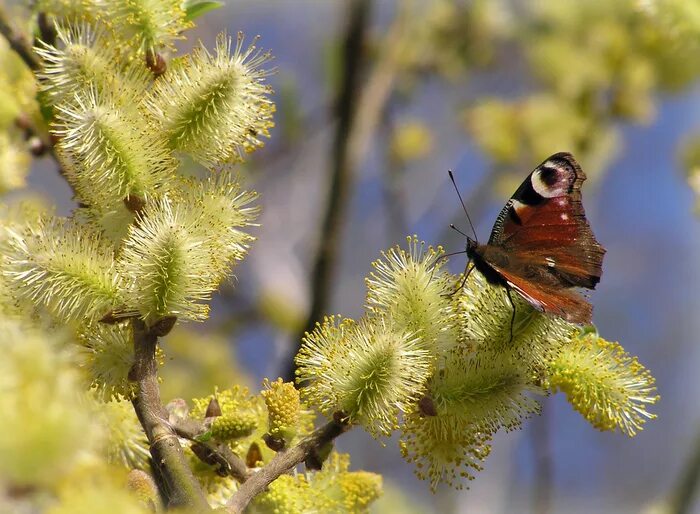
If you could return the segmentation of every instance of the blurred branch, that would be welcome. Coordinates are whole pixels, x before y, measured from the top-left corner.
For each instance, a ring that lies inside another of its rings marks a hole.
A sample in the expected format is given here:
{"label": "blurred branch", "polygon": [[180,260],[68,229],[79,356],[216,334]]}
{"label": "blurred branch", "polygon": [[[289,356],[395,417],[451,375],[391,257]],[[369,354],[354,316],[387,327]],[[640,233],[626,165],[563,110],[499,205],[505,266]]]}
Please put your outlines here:
{"label": "blurred branch", "polygon": [[143,321],[137,318],[133,320],[134,362],[129,378],[137,383],[137,393],[133,403],[135,410],[149,441],[153,467],[169,506],[186,506],[195,508],[199,512],[206,512],[210,510],[203,492],[187,463],[177,435],[168,422],[168,414],[161,402],[155,355],[157,344],[157,335],[146,327]]}
{"label": "blurred branch", "polygon": [[11,47],[32,71],[36,71],[39,67],[39,60],[33,52],[30,44],[27,38],[21,33],[14,30],[11,25],[6,11],[4,7],[0,5],[0,32],[8,42]]}
{"label": "blurred branch", "polygon": [[[285,138],[282,142],[271,145],[266,145],[265,149],[254,159],[253,163],[257,169],[264,171],[275,167],[282,161],[300,153],[303,146],[302,142]],[[303,129],[304,139],[312,139],[314,135],[325,129],[327,125],[327,111],[328,107],[324,102],[315,106],[303,115],[299,124]]]}
{"label": "blurred branch", "polygon": [[551,451],[550,418],[545,409],[531,426],[530,431],[532,445],[534,456],[535,479],[534,488],[534,497],[533,512],[537,514],[547,514],[551,511],[551,507],[553,475],[553,467]]}
{"label": "blurred branch", "polygon": [[[357,100],[362,67],[365,57],[365,39],[369,17],[371,0],[349,0],[347,6],[347,23],[343,45],[342,60],[343,68],[334,110],[337,122],[331,154],[332,176],[326,202],[324,217],[318,240],[318,245],[311,276],[311,305],[306,322],[301,333],[294,341],[300,341],[306,331],[310,331],[323,312],[328,302],[330,279],[340,240],[342,221],[345,213],[351,176],[356,159],[351,147],[352,132],[357,112]],[[294,365],[293,360],[286,374],[287,380],[294,379]]]}
{"label": "blurred branch", "polygon": [[380,125],[380,131],[384,140],[385,166],[383,173],[381,174],[383,189],[384,203],[387,215],[387,232],[388,240],[393,241],[397,236],[406,234],[408,225],[404,208],[405,200],[401,185],[401,176],[405,166],[391,154],[391,143],[396,131],[393,115],[390,106],[384,110]]}
{"label": "blurred branch", "polygon": [[[0,4],[0,33],[8,42],[10,46],[30,69],[35,73],[40,67],[40,61],[34,53],[27,37],[23,34],[14,30],[11,25],[6,11],[4,7]],[[31,152],[36,156],[41,156],[47,153],[51,156],[58,165],[58,170],[61,175],[65,177],[64,173],[56,154],[51,140],[41,137],[40,132],[28,115],[21,115],[16,121],[17,126],[23,131],[25,140],[29,142]]]}
{"label": "blurred branch", "polygon": [[[361,66],[365,57],[364,44],[369,14],[370,0],[350,0],[347,28],[343,48],[343,71],[335,111],[337,120],[336,131],[332,151],[332,179],[327,198],[323,224],[320,232],[317,252],[311,277],[311,304],[307,318],[302,329],[294,340],[298,346],[306,332],[311,331],[327,309],[332,275],[341,239],[343,220],[346,210],[351,180],[354,169],[365,154],[367,145],[374,133],[382,112],[393,88],[394,81],[399,70],[399,59],[408,16],[405,8],[397,15],[386,38],[380,46],[382,50],[361,94],[359,86]],[[295,367],[293,358],[285,375],[287,380],[293,380]]]}
{"label": "blurred branch", "polygon": [[266,465],[250,477],[227,502],[226,507],[228,511],[234,514],[242,513],[253,498],[265,490],[267,486],[283,474],[291,470],[297,465],[311,458],[315,460],[317,451],[331,442],[349,429],[351,425],[344,422],[342,415],[336,414],[332,421],[314,431],[311,435],[302,440],[299,444],[287,450],[282,450]]}
{"label": "blurred branch", "polygon": [[691,512],[698,486],[700,483],[700,432],[697,433],[694,445],[689,452],[689,457],[681,474],[675,486],[668,499],[668,507],[667,512],[675,514],[685,514]]}

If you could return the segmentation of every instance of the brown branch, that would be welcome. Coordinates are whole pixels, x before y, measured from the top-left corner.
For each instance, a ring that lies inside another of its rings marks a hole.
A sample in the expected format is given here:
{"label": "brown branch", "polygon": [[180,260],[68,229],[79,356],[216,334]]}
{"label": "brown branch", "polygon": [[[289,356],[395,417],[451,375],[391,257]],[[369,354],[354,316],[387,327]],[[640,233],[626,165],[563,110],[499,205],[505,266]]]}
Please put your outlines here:
{"label": "brown branch", "polygon": [[[351,135],[357,108],[357,101],[362,69],[365,58],[365,40],[369,18],[370,0],[349,0],[346,16],[347,22],[342,50],[342,74],[334,107],[334,116],[337,120],[331,154],[331,181],[328,191],[322,225],[319,234],[317,248],[311,275],[311,305],[301,332],[293,341],[301,341],[306,331],[311,331],[326,309],[330,291],[330,283],[340,241],[342,222],[347,208],[349,188],[355,160],[350,149]],[[286,375],[287,380],[293,380],[295,367],[293,359]]]}
{"label": "brown branch", "polygon": [[[362,91],[359,91],[360,72],[365,56],[364,39],[367,28],[370,7],[368,0],[352,0],[349,4],[348,24],[343,49],[344,69],[335,111],[337,122],[331,157],[333,177],[328,194],[323,224],[320,231],[318,247],[311,276],[311,304],[306,320],[294,341],[300,342],[306,333],[311,331],[327,309],[330,292],[332,274],[341,240],[343,219],[346,209],[352,174],[365,153],[391,92],[400,67],[400,55],[406,33],[407,9],[401,9],[381,46],[382,50]],[[293,361],[286,373],[287,380],[293,380],[295,367]]]}
{"label": "brown branch", "polygon": [[169,506],[186,506],[194,508],[199,512],[206,512],[210,509],[203,492],[188,465],[176,434],[167,420],[169,415],[161,403],[157,372],[157,363],[155,357],[157,342],[157,335],[148,329],[143,321],[137,318],[132,321],[135,359],[129,378],[137,383],[137,393],[133,403],[136,412],[149,441],[153,466],[161,485]]}
{"label": "brown branch", "polygon": [[4,7],[0,6],[0,32],[8,42],[10,46],[19,56],[31,70],[36,71],[39,67],[39,60],[33,52],[30,44],[26,37],[21,33],[14,30]]}
{"label": "brown branch", "polygon": [[[38,71],[41,65],[39,58],[35,55],[29,42],[27,37],[20,32],[14,30],[10,23],[8,15],[4,8],[0,5],[0,33],[8,42],[10,46],[30,69],[34,72]],[[47,153],[51,156],[58,165],[58,171],[65,179],[65,174],[60,162],[55,152],[54,146],[52,141],[41,136],[40,131],[33,122],[27,115],[21,115],[16,119],[16,124],[23,132],[25,140],[29,142],[29,148],[33,155],[37,156],[41,156]],[[48,23],[44,17],[44,23]],[[68,183],[72,190],[72,184]],[[45,26],[43,30],[47,30]]]}
{"label": "brown branch", "polygon": [[176,434],[181,437],[191,441],[208,451],[212,461],[216,463],[221,471],[230,476],[242,484],[251,476],[251,472],[247,467],[244,461],[237,455],[233,452],[227,444],[216,441],[208,441],[202,442],[197,438],[208,431],[204,423],[187,418],[179,420],[173,424],[173,428]]}
{"label": "brown branch", "polygon": [[533,513],[538,514],[549,514],[552,510],[552,501],[553,467],[551,451],[550,421],[550,416],[545,409],[540,416],[531,424],[530,431],[534,456],[535,473],[534,474],[534,490]]}
{"label": "brown branch", "polygon": [[700,483],[700,432],[697,433],[695,441],[686,452],[686,460],[681,473],[673,487],[665,506],[665,511],[674,514],[685,514],[692,511],[694,501],[697,495],[697,490]]}
{"label": "brown branch", "polygon": [[351,425],[344,422],[342,416],[336,415],[333,420],[315,431],[296,446],[289,449],[280,451],[271,461],[248,479],[229,500],[226,505],[228,512],[235,514],[242,513],[249,503],[271,483],[283,474],[292,470],[295,466],[316,455],[317,450],[329,443],[349,429]]}

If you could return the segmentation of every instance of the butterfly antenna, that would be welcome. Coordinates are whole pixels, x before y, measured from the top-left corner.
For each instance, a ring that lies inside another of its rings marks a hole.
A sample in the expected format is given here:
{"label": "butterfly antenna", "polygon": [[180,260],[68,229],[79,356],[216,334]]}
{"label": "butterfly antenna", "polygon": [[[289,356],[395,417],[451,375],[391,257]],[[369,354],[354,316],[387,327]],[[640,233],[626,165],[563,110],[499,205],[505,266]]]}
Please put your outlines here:
{"label": "butterfly antenna", "polygon": [[454,178],[452,170],[447,170],[452,183],[458,196],[471,228],[475,237],[475,241],[479,242],[478,241],[478,237],[475,230],[465,204],[457,186]]}
{"label": "butterfly antenna", "polygon": [[469,237],[467,235],[453,224],[448,225],[454,230],[460,234],[465,237]]}
{"label": "butterfly antenna", "polygon": [[468,252],[465,250],[461,250],[463,251],[459,251],[446,254],[442,255],[436,259],[433,265],[433,266],[446,259],[455,255],[465,254]]}

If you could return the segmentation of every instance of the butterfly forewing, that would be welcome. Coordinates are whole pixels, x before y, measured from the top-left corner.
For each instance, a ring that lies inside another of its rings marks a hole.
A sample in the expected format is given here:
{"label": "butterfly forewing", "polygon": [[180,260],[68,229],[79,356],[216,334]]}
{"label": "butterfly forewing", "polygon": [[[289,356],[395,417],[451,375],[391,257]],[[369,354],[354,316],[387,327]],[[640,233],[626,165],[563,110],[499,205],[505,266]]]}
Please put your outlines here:
{"label": "butterfly forewing", "polygon": [[508,284],[538,309],[563,317],[573,322],[585,323],[590,321],[591,307],[582,296],[566,288],[577,287],[593,289],[600,280],[604,250],[595,238],[586,218],[581,201],[581,186],[586,177],[575,159],[569,153],[559,153],[550,157],[536,168],[524,181],[499,214],[487,245],[481,246],[479,252],[484,261],[503,277]]}

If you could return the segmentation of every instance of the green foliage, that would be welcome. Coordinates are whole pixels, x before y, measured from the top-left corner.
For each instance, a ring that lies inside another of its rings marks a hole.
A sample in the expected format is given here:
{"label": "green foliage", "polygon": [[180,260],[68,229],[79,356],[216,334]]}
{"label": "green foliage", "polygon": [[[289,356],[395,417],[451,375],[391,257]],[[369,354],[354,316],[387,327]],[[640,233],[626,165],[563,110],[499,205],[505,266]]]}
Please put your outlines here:
{"label": "green foliage", "polygon": [[219,8],[223,6],[223,2],[213,1],[191,0],[185,0],[182,5],[186,13],[185,20],[192,21],[202,16],[208,12]]}

